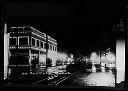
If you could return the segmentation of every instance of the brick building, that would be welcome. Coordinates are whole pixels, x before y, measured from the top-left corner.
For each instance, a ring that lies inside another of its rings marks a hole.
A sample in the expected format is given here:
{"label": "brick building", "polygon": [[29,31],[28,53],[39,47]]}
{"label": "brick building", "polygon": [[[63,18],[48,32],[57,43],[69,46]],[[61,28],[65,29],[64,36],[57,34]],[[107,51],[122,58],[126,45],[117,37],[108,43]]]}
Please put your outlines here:
{"label": "brick building", "polygon": [[[35,69],[37,69],[41,67],[46,67],[46,56],[47,58],[47,64],[50,66],[55,66],[56,62],[57,48],[57,41],[48,35],[45,34],[30,26],[24,26],[20,27],[10,27],[10,37],[9,51],[10,56],[9,59],[9,68],[11,69],[17,67],[28,68],[29,71]],[[48,50],[47,52],[46,50],[46,46]]]}

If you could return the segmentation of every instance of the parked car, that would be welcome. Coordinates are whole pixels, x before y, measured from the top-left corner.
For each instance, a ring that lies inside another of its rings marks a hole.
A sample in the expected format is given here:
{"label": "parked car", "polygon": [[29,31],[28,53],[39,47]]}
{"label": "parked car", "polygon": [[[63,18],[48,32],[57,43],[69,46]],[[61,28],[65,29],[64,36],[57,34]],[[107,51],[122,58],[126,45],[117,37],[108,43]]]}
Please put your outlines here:
{"label": "parked car", "polygon": [[62,65],[62,61],[61,60],[57,60],[56,65],[57,66],[61,66]]}

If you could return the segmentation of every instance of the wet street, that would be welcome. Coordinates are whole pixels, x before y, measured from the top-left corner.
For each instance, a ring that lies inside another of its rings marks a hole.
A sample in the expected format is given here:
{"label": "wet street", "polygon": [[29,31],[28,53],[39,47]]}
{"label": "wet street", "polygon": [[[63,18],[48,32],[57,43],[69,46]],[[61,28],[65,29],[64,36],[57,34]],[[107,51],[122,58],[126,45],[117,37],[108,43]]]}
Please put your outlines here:
{"label": "wet street", "polygon": [[114,87],[115,85],[115,77],[113,73],[109,72],[99,72],[89,73],[85,73],[81,71],[79,72],[78,72],[66,80],[59,84],[59,85],[63,86],[61,85],[75,86],[79,86],[77,87],[81,86],[83,87],[86,86],[103,86]]}
{"label": "wet street", "polygon": [[[41,87],[46,85],[49,86],[64,86],[62,87],[68,86],[79,87],[83,86],[81,87],[92,86],[100,86],[115,87],[115,76],[113,72],[113,71],[110,70],[101,72],[102,71],[96,71],[94,72],[90,70],[92,69],[86,70],[81,70],[83,69],[72,72],[74,73],[68,74],[67,74],[68,72],[65,73],[65,71],[59,69],[63,69],[59,67],[60,68],[54,67],[52,67],[47,69],[48,74],[46,75],[41,74],[39,75],[40,74],[35,75],[37,74],[26,75],[26,76],[24,75],[18,78],[22,81],[16,81],[10,82],[10,81],[4,85],[9,86],[14,86],[15,84],[19,86],[24,86],[22,85],[26,84],[26,86],[41,86]],[[56,72],[58,72],[58,75],[55,75]],[[64,73],[66,74],[63,74]]]}

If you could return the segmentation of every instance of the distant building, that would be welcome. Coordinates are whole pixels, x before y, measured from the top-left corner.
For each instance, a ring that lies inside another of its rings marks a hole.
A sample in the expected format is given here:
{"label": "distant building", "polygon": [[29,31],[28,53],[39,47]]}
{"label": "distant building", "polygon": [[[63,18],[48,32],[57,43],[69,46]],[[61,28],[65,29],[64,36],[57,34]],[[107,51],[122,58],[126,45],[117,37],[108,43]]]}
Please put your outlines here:
{"label": "distant building", "polygon": [[97,53],[96,52],[92,52],[90,56],[90,61],[91,59],[92,64],[100,64],[100,59]]}
{"label": "distant building", "polygon": [[57,61],[56,66],[64,65],[67,64],[68,60],[68,55],[66,53],[62,52],[57,52]]}
{"label": "distant building", "polygon": [[73,54],[69,54],[66,50],[59,47],[57,53],[57,64],[56,62],[57,66],[60,65],[65,65],[73,63],[74,59],[74,58]]}
{"label": "distant building", "polygon": [[[23,26],[21,27],[10,27],[10,50],[9,67],[11,68],[16,66],[23,67],[28,67],[30,69],[36,69],[40,67],[45,67],[46,65],[46,34],[41,32],[34,28],[30,26]],[[56,61],[57,49],[57,41],[49,36],[50,35],[47,35],[48,43],[47,41],[48,47],[48,51],[47,58],[49,58],[49,62],[48,63],[52,65],[50,66],[55,66]]]}

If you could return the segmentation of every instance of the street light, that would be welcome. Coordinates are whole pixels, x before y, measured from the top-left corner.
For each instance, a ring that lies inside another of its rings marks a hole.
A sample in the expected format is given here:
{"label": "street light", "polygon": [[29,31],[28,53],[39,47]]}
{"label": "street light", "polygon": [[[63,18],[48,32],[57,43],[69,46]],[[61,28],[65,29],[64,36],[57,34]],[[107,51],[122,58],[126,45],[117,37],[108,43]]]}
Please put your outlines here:
{"label": "street light", "polygon": [[100,61],[100,59],[97,53],[96,52],[92,52],[90,58],[90,59],[92,62],[93,63],[99,63]]}
{"label": "street light", "polygon": [[111,52],[106,55],[106,56],[108,63],[115,63],[115,54]]}

